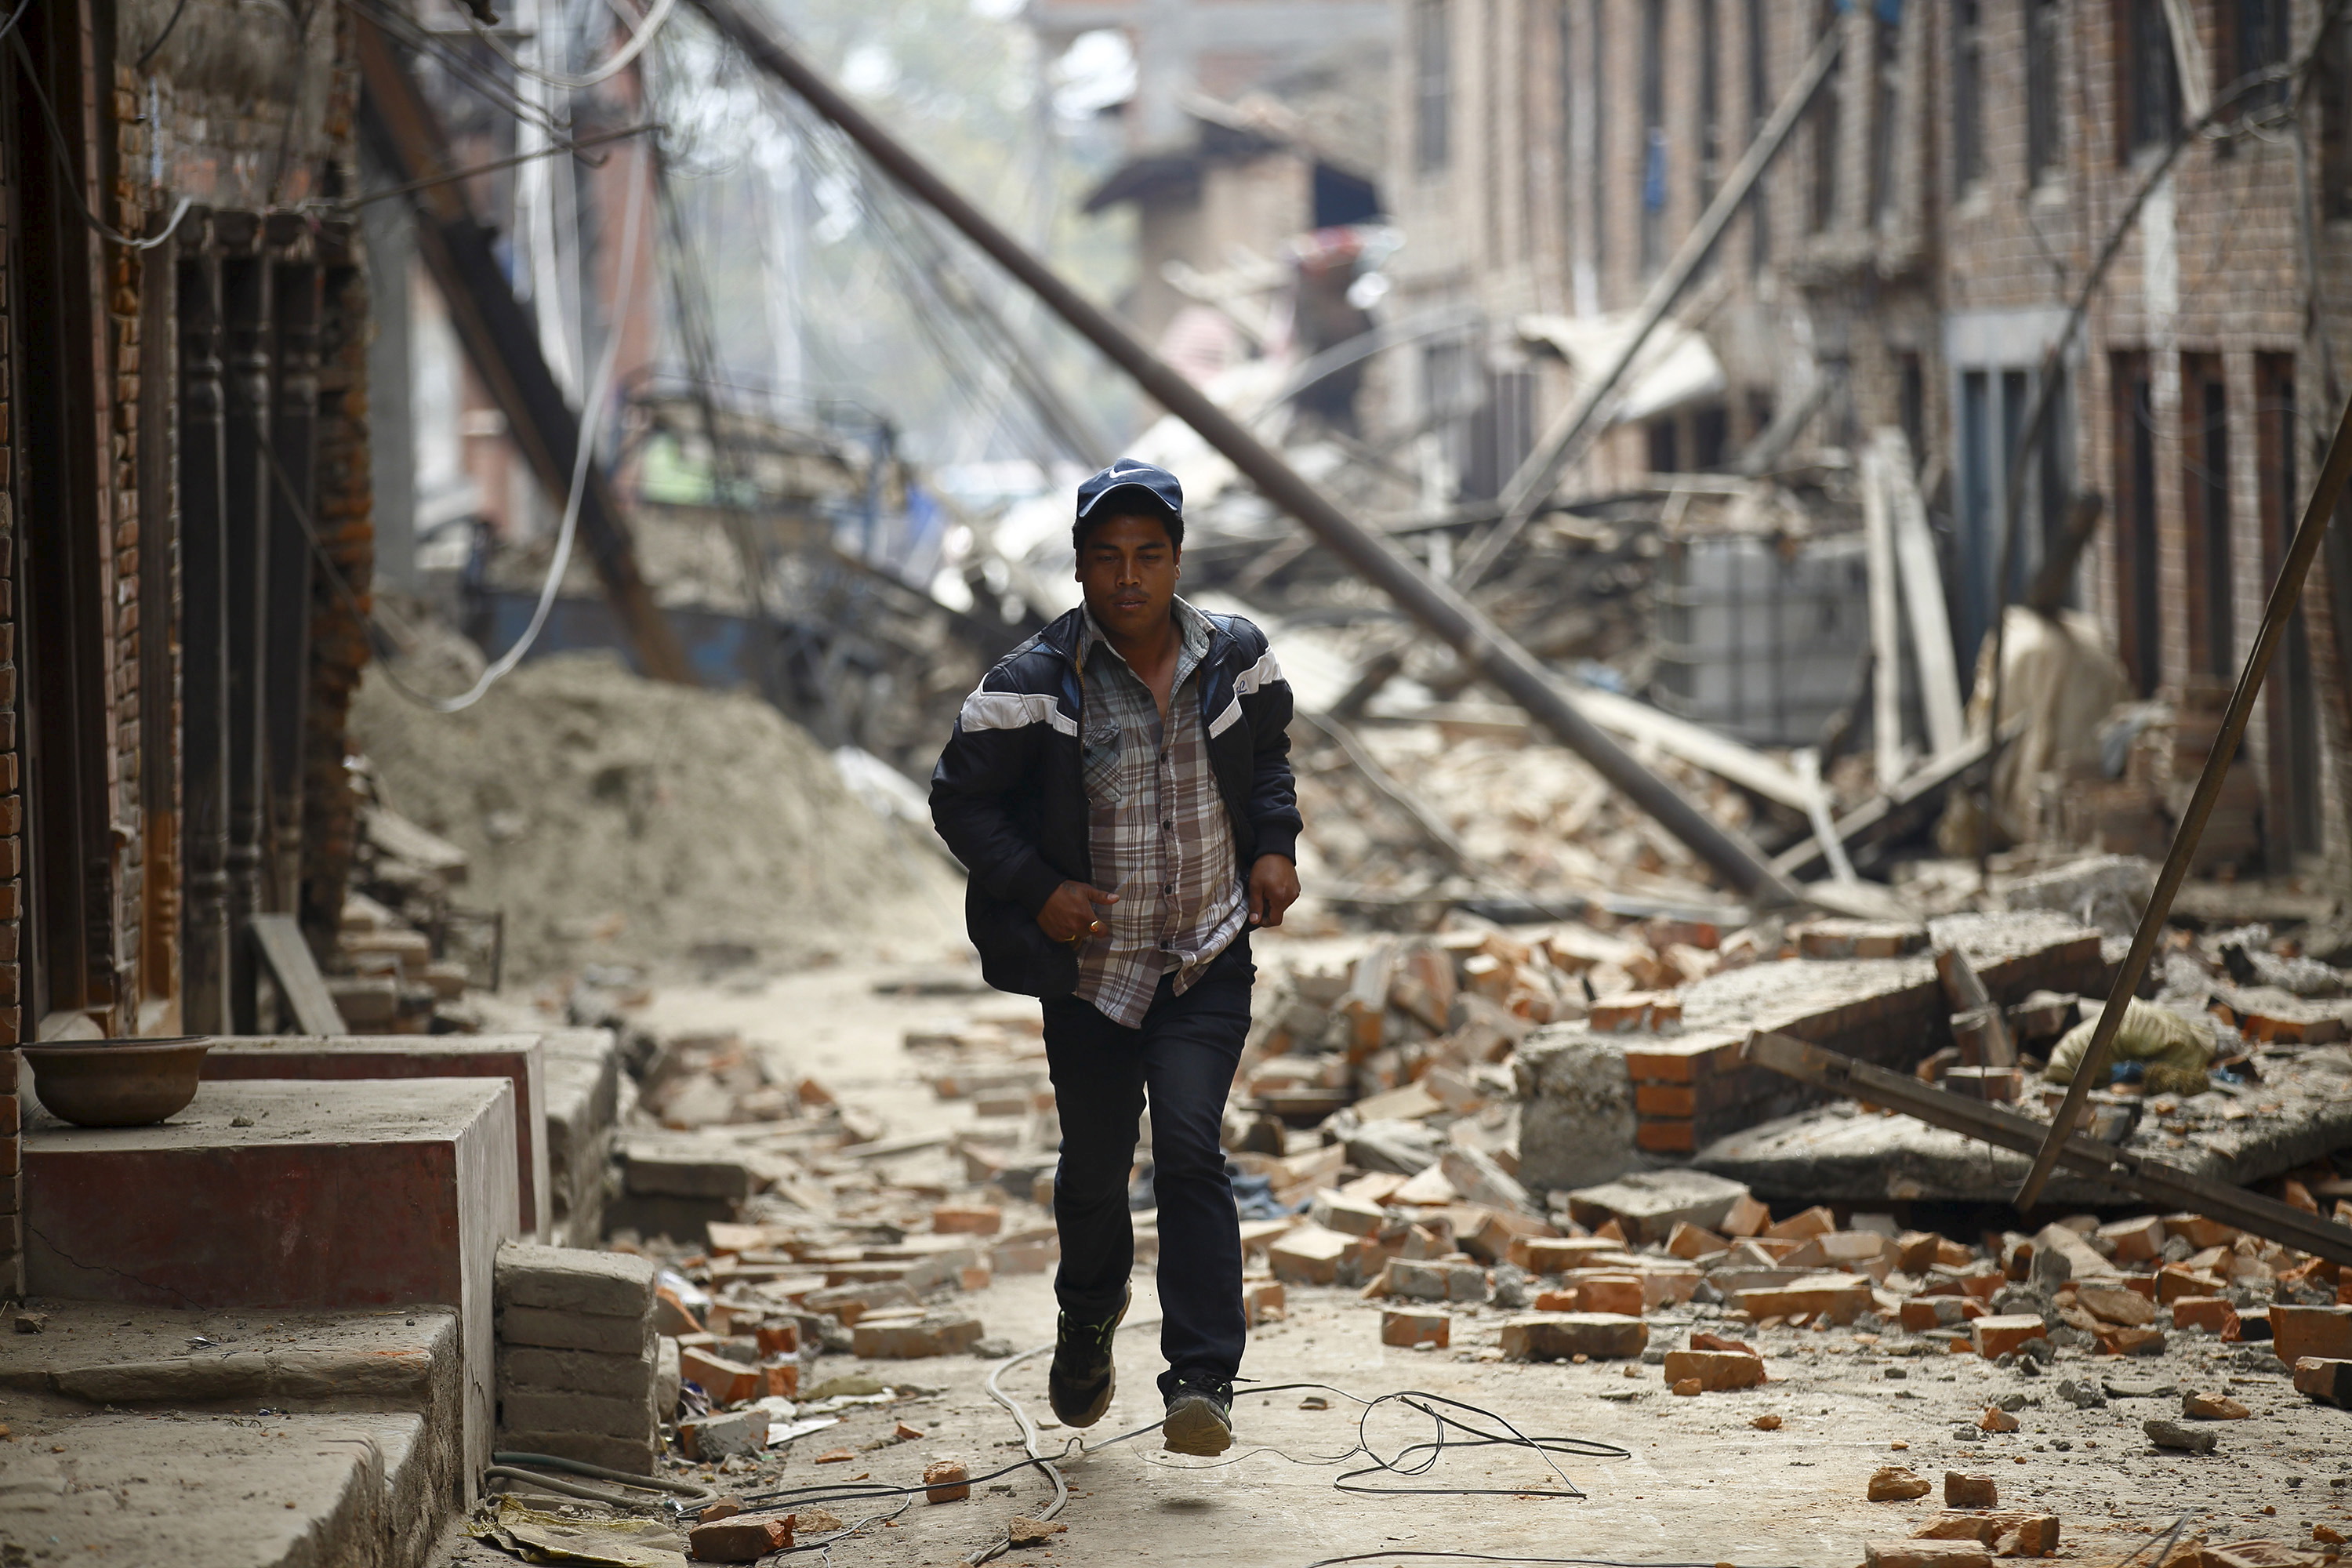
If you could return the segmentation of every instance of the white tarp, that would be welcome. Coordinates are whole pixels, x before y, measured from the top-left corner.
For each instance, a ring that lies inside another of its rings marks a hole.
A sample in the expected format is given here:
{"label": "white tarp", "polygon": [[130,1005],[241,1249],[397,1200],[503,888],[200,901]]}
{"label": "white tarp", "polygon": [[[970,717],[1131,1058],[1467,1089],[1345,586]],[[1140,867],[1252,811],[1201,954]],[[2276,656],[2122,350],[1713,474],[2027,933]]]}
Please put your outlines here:
{"label": "white tarp", "polygon": [[[1702,334],[1668,319],[1657,323],[1616,389],[1615,405],[1604,423],[1612,425],[1649,419],[1723,395],[1728,384],[1720,362]],[[1622,311],[1586,319],[1538,312],[1519,317],[1516,326],[1522,340],[1549,345],[1563,355],[1580,388],[1604,375],[1630,340],[1638,322],[1638,311]]]}

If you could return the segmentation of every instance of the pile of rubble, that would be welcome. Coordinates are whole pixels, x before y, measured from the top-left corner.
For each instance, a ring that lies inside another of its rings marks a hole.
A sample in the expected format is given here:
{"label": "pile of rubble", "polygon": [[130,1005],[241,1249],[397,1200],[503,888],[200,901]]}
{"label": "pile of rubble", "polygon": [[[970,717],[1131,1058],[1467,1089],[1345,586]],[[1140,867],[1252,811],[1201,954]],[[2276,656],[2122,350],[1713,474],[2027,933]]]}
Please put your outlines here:
{"label": "pile of rubble", "polygon": [[[353,738],[371,761],[376,805],[421,827],[462,857],[468,900],[505,914],[499,938],[509,973],[530,979],[597,962],[697,964],[705,969],[807,958],[896,935],[946,931],[948,868],[853,795],[831,754],[773,707],[751,694],[683,689],[640,679],[609,656],[561,654],[523,664],[475,705],[451,716],[422,710],[373,679],[362,684],[352,710]],[[370,821],[372,840],[388,818],[381,808]]]}

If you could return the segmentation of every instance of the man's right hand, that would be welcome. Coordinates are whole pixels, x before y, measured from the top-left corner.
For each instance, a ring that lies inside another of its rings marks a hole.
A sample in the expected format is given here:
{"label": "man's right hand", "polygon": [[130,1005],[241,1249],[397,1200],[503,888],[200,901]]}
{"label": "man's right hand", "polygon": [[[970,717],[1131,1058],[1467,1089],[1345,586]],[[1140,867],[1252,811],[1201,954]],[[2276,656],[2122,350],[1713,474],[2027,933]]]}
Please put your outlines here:
{"label": "man's right hand", "polygon": [[1063,881],[1037,913],[1035,921],[1054,941],[1076,943],[1101,933],[1105,928],[1096,907],[1114,905],[1119,901],[1118,895],[1095,889],[1086,884],[1068,880]]}

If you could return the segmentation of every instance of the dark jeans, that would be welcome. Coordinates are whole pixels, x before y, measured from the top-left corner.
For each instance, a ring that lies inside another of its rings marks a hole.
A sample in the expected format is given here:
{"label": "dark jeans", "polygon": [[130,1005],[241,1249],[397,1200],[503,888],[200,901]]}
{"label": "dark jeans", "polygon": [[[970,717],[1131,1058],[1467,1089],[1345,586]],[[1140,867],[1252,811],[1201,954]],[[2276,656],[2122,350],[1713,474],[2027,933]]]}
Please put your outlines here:
{"label": "dark jeans", "polygon": [[1118,1310],[1133,1265],[1133,1234],[1128,1205],[1129,1176],[1148,1092],[1160,1244],[1161,1349],[1170,1369],[1159,1381],[1163,1397],[1184,1372],[1229,1382],[1238,1370],[1245,1338],[1237,1215],[1220,1140],[1224,1104],[1249,1025],[1253,967],[1246,929],[1181,996],[1172,994],[1172,976],[1165,977],[1139,1028],[1125,1028],[1076,997],[1046,998],[1043,1004],[1045,1046],[1063,1135],[1054,1200],[1062,1251],[1055,1289],[1061,1309],[1081,1322],[1101,1322]]}

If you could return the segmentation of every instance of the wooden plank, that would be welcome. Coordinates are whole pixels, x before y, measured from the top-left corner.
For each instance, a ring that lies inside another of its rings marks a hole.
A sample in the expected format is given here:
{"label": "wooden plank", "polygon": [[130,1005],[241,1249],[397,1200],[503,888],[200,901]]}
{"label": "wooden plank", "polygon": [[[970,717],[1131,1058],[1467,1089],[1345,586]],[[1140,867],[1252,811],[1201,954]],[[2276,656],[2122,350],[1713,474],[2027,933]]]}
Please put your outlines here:
{"label": "wooden plank", "polygon": [[1662,752],[1693,763],[1771,800],[1800,811],[1805,810],[1811,795],[1794,773],[1752,748],[1633,699],[1593,688],[1579,688],[1574,694],[1577,704],[1598,725],[1631,739],[1653,742]]}
{"label": "wooden plank", "polygon": [[1984,1067],[2008,1068],[2018,1064],[2015,1045],[2004,1017],[1959,948],[1944,943],[1935,950],[1935,963],[1948,998],[1955,1012],[1976,1015],[1980,1018],[1985,1054]]}
{"label": "wooden plank", "polygon": [[1883,453],[1867,447],[1860,458],[1865,539],[1870,627],[1874,658],[1873,688],[1873,724],[1876,771],[1880,790],[1891,793],[1904,777],[1905,764],[1901,716],[1902,668],[1898,574]]}
{"label": "wooden plank", "polygon": [[[1972,739],[1953,752],[1930,760],[1904,779],[1895,788],[1870,800],[1834,823],[1835,837],[1848,845],[1875,831],[1897,813],[1946,788],[1969,769],[1984,762],[1989,749],[1982,737]],[[1814,837],[1809,836],[1776,857],[1772,865],[1784,876],[1798,876],[1812,868],[1822,858],[1822,847]],[[2003,726],[2002,742],[2009,744],[2023,731],[2025,720],[2021,714]]]}
{"label": "wooden plank", "polygon": [[1853,884],[1858,879],[1832,819],[1830,797],[1822,784],[1817,750],[1807,746],[1794,753],[1799,775],[1808,789],[1807,813],[1814,830],[1815,839],[1828,859],[1833,879],[1840,884]]}
{"label": "wooden plank", "polygon": [[1914,477],[1910,449],[1901,430],[1889,427],[1876,433],[1911,636],[1918,666],[1930,752],[1940,755],[1960,745],[1966,740],[1966,723],[1953,641],[1934,541]]}
{"label": "wooden plank", "polygon": [[[2352,1229],[2227,1184],[2211,1180],[2076,1133],[2057,1147],[2056,1161],[2072,1171],[2131,1192],[2158,1205],[2197,1213],[2289,1247],[2340,1264],[2352,1264]],[[2042,1148],[2050,1126],[2020,1113],[1931,1087],[1908,1075],[1895,1073],[1782,1035],[1756,1031],[1747,1037],[1745,1058],[1829,1092],[1886,1106],[1927,1123],[2028,1155]]]}
{"label": "wooden plank", "polygon": [[282,913],[264,913],[252,916],[247,929],[285,1004],[293,1012],[298,1031],[304,1036],[341,1036],[348,1029],[293,915]]}

